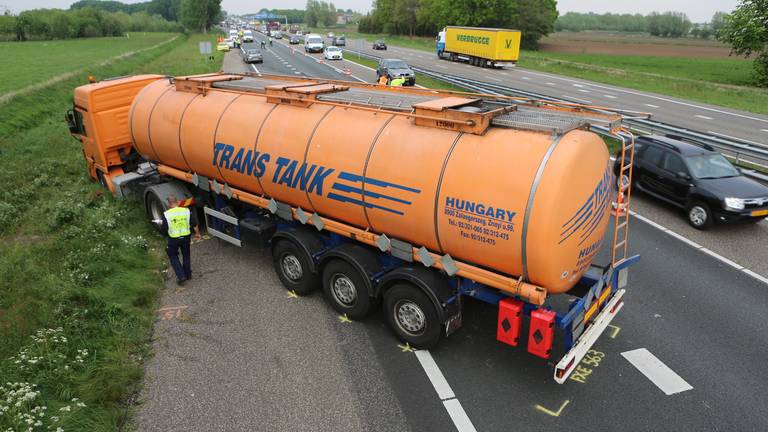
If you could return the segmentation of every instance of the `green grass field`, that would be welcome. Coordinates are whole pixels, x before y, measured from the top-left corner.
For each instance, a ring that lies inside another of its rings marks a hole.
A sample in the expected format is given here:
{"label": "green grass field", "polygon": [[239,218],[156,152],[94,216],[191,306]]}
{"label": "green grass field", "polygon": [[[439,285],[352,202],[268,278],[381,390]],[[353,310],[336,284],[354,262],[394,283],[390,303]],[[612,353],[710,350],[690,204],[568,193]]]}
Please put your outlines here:
{"label": "green grass field", "polygon": [[[0,106],[0,117],[16,111],[26,113],[0,125],[0,181],[3,185],[0,194],[0,328],[0,430],[31,430],[110,431],[123,429],[132,408],[131,396],[138,390],[157,298],[163,283],[160,271],[164,266],[163,240],[147,224],[139,204],[115,200],[87,177],[80,144],[70,136],[63,120],[63,113],[70,105],[73,88],[88,81],[85,73]],[[219,70],[222,56],[211,63],[201,62],[197,42],[213,36],[181,37],[173,43],[90,71],[100,78],[150,71],[182,75]]]}
{"label": "green grass field", "polygon": [[[581,54],[572,54],[536,51],[523,51],[518,65],[524,68],[579,78],[706,103],[768,115],[768,89],[751,86],[752,62],[738,58],[684,58],[676,57]],[[350,39],[361,38],[369,42],[379,38],[391,45],[434,52],[434,40],[430,38],[362,34],[350,31],[345,33]],[[355,41],[348,41],[348,48],[355,49]],[[316,29],[324,33],[335,29]]]}
{"label": "green grass field", "polygon": [[0,42],[0,57],[6,60],[0,71],[0,95],[51,79],[65,73],[85,68],[91,68],[98,63],[125,53],[156,45],[175,36],[167,33],[133,33],[128,37],[101,38],[24,42]]}

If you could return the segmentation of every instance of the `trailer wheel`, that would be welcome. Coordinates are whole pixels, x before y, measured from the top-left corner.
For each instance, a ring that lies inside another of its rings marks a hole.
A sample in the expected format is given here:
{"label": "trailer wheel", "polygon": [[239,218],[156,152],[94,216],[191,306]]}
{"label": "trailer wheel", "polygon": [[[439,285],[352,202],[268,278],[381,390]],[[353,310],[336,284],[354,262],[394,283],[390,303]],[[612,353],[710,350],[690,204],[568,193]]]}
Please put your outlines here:
{"label": "trailer wheel", "polygon": [[309,294],[317,288],[318,282],[316,275],[311,270],[309,264],[309,259],[304,251],[293,242],[288,240],[279,240],[272,250],[274,268],[283,285],[290,290],[301,296]]}
{"label": "trailer wheel", "polygon": [[166,210],[164,203],[160,199],[155,192],[151,192],[147,194],[146,201],[146,212],[152,225],[160,232],[162,223],[158,223],[155,221],[162,221],[164,217],[164,213]]}
{"label": "trailer wheel", "polygon": [[404,283],[395,285],[384,294],[384,309],[389,325],[399,339],[419,349],[428,349],[437,345],[442,336],[442,325],[432,302],[419,288],[413,285]]}
{"label": "trailer wheel", "polygon": [[372,299],[369,294],[362,275],[350,264],[340,259],[334,259],[326,265],[323,271],[323,292],[326,299],[333,308],[340,314],[346,314],[348,318],[355,320],[360,320],[366,317],[371,311],[373,304]]}

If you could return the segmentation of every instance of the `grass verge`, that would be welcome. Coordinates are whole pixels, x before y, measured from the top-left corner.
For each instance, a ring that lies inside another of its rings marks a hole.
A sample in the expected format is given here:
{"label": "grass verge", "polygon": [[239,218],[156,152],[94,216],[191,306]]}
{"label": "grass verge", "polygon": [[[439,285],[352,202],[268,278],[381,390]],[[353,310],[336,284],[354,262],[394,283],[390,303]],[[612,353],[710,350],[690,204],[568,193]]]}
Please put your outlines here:
{"label": "grass verge", "polygon": [[[69,106],[73,88],[85,82],[85,77],[69,80],[0,107],[0,117],[5,110],[27,110],[27,115],[49,113],[32,122],[26,117],[16,117],[24,126],[8,127],[4,122],[0,145],[0,182],[4,185],[0,194],[0,335],[0,430],[49,430],[106,431],[121,428],[130,412],[129,398],[138,388],[158,291],[163,282],[159,271],[163,265],[162,239],[150,229],[138,204],[114,200],[87,177],[79,143],[70,137],[61,115]],[[175,74],[190,74],[218,70],[222,56],[218,55],[214,63],[199,62],[198,42],[211,36],[194,36],[180,39],[173,46],[147,52],[93,71],[99,77],[126,75],[143,69]]]}

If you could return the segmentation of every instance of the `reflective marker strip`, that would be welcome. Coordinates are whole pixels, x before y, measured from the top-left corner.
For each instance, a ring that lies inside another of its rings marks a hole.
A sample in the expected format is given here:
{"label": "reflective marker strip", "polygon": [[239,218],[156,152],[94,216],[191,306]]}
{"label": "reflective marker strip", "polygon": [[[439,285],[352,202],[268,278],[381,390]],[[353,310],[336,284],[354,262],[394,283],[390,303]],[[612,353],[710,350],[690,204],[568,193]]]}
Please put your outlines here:
{"label": "reflective marker strip", "polygon": [[459,399],[451,399],[443,402],[446,409],[454,424],[459,432],[475,432],[477,431],[458,400]]}
{"label": "reflective marker strip", "polygon": [[429,351],[427,350],[416,350],[415,352],[416,356],[436,391],[439,397],[443,401],[447,399],[454,398],[455,396],[450,386],[447,382],[444,376],[436,364]]}
{"label": "reflective marker strip", "polygon": [[667,395],[670,395],[693,389],[693,387],[646,349],[642,348],[631,351],[625,352],[621,354],[625,358]]}

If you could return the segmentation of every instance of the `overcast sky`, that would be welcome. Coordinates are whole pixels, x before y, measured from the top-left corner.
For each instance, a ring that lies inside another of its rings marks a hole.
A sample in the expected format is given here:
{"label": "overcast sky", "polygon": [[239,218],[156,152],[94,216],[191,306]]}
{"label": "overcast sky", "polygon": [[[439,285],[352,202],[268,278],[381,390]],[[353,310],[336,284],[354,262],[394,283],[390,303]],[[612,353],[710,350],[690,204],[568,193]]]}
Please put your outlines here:
{"label": "overcast sky", "polygon": [[[584,12],[640,13],[645,14],[654,11],[683,11],[693,22],[707,22],[716,11],[732,11],[735,7],[738,0],[588,0],[558,0],[558,9],[561,14],[571,11]],[[264,7],[269,8],[304,8],[307,0],[222,0],[222,7],[228,12],[236,14],[255,12]],[[28,9],[43,8],[68,8],[73,0],[0,0],[0,11],[6,7],[15,13]],[[362,12],[367,12],[371,6],[371,0],[334,0],[335,7],[345,9],[349,8]],[[124,0],[125,3],[135,3],[141,0]]]}

